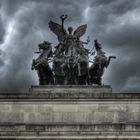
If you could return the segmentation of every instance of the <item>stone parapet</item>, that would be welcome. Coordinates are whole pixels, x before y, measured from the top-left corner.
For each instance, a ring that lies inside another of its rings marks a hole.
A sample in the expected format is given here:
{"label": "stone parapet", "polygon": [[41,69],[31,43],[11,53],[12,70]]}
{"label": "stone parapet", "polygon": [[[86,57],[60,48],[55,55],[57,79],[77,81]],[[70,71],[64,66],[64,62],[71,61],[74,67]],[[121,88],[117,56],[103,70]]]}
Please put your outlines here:
{"label": "stone parapet", "polygon": [[10,138],[21,139],[101,139],[140,139],[140,94],[136,93],[111,93],[112,89],[108,86],[102,87],[95,87],[81,86],[64,87],[66,86],[58,87],[47,86],[43,87],[34,86],[28,92],[24,93],[16,93],[12,92],[0,94],[0,139],[6,139]]}

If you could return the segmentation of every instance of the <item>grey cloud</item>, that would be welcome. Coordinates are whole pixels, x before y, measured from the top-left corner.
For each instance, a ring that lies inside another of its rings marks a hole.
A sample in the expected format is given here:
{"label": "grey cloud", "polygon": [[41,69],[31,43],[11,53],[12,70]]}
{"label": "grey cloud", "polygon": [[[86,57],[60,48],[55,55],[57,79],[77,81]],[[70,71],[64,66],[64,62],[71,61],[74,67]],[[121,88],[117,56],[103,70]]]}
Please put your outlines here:
{"label": "grey cloud", "polygon": [[13,15],[20,9],[21,5],[25,3],[25,1],[19,0],[11,0],[13,1],[7,0],[2,0],[0,1],[1,5],[1,9],[3,10],[3,13],[4,11],[6,15],[11,16],[11,19]]}
{"label": "grey cloud", "polygon": [[[37,48],[38,43],[39,43],[44,40],[53,38],[52,41],[55,40],[53,33],[51,35],[47,32],[51,32],[50,31],[48,27],[48,22],[51,16],[51,18],[56,21],[60,20],[58,16],[59,16],[66,11],[68,11],[69,7],[76,7],[77,9],[78,3],[72,4],[70,6],[68,1],[63,4],[58,6],[58,10],[54,10],[56,2],[56,0],[53,4],[52,1],[44,2],[46,1],[37,2],[39,1],[14,1],[15,3],[15,8],[9,1],[5,1],[1,4],[4,5],[3,12],[8,19],[6,24],[12,23],[12,32],[7,43],[6,37],[3,43],[3,47],[5,47],[6,54],[6,58],[5,58],[8,63],[2,67],[5,76],[1,76],[2,81],[3,81],[0,86],[1,90],[7,89],[16,90],[23,90],[27,88],[29,88],[30,85],[35,83],[35,82],[30,69],[31,61],[33,57],[33,53]],[[76,11],[80,14],[81,10],[80,8]],[[8,30],[8,26],[6,29]],[[55,18],[58,17],[58,19]]]}
{"label": "grey cloud", "polygon": [[2,23],[1,15],[0,17],[0,43],[2,43],[4,38],[5,33],[5,29],[3,24],[5,23]]}
{"label": "grey cloud", "polygon": [[[88,24],[88,31],[86,35],[90,35],[91,39],[98,38],[101,42],[104,50],[106,50],[109,56],[111,52],[118,57],[117,60],[114,60],[109,67],[105,72],[104,81],[105,84],[111,84],[115,92],[127,92],[134,91],[139,93],[140,89],[137,84],[140,83],[140,77],[139,73],[140,69],[139,62],[140,64],[139,49],[140,44],[139,37],[140,33],[139,26],[139,22],[140,21],[136,20],[137,23],[129,22],[126,21],[129,19],[129,13],[131,14],[140,8],[140,4],[139,0],[116,0],[118,1],[110,0],[77,0],[73,1],[67,0],[48,0],[0,0],[1,8],[1,12],[5,19],[1,18],[0,23],[0,33],[1,49],[5,51],[6,56],[0,58],[0,71],[4,73],[0,78],[2,82],[0,85],[1,90],[7,89],[16,90],[21,90],[28,89],[31,84],[37,84],[37,76],[35,72],[31,72],[30,67],[32,58],[36,56],[32,53],[37,49],[37,45],[44,40],[48,40],[54,44],[52,45],[57,45],[57,39],[55,35],[49,30],[48,25],[48,21],[51,20],[61,23],[60,22],[59,16],[65,13],[69,15],[68,19],[65,26],[73,25],[75,29],[79,25],[86,23]],[[9,23],[12,23],[12,33],[6,34],[8,30]],[[86,19],[83,14],[88,6],[90,7]],[[124,25],[118,22],[120,20],[124,20]],[[3,22],[5,22],[6,26],[3,26]],[[90,43],[89,47],[94,44]]]}

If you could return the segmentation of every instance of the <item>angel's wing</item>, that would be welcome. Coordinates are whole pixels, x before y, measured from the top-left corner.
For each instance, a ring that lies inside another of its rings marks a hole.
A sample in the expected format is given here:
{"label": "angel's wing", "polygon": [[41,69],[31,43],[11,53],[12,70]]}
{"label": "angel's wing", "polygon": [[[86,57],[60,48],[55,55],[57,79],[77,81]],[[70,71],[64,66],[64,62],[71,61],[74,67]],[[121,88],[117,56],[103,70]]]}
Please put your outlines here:
{"label": "angel's wing", "polygon": [[82,25],[77,28],[74,32],[74,35],[78,37],[79,38],[85,34],[87,28],[87,24],[83,25]]}
{"label": "angel's wing", "polygon": [[61,42],[66,34],[67,34],[65,29],[62,29],[62,26],[57,23],[56,23],[52,21],[51,21],[47,24],[49,24],[49,27],[52,32],[58,37],[59,42]]}

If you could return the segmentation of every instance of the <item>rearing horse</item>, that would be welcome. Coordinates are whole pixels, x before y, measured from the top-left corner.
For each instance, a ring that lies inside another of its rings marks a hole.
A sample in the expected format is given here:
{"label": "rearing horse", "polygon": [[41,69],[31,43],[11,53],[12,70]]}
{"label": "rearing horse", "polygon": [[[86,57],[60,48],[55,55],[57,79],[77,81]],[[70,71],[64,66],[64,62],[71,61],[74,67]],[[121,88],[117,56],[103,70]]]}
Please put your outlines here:
{"label": "rearing horse", "polygon": [[48,63],[48,58],[51,57],[52,57],[52,50],[51,43],[46,41],[42,42],[44,43],[38,45],[40,51],[41,50],[43,51],[38,53],[41,53],[39,57],[37,59],[33,59],[32,66],[32,71],[33,69],[37,70],[37,72],[39,79],[39,84],[41,85],[45,85],[52,84],[54,83],[53,74],[53,73]]}
{"label": "rearing horse", "polygon": [[107,68],[109,66],[110,62],[110,61],[113,57],[114,60],[116,57],[117,56],[110,56],[108,57],[104,54],[106,53],[102,51],[101,44],[99,44],[97,40],[94,41],[95,45],[96,55],[94,58],[94,61],[90,68],[89,69],[90,80],[90,84],[96,84],[101,85],[102,83],[102,76],[104,72],[105,68]]}

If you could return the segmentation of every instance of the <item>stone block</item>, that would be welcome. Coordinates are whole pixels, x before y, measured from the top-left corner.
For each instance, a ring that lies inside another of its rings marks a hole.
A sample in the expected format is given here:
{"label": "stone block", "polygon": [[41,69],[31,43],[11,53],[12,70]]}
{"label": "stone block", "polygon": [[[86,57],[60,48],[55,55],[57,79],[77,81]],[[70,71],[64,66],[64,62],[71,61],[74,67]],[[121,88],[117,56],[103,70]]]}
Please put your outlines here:
{"label": "stone block", "polygon": [[25,123],[31,123],[35,124],[38,123],[36,124],[41,123],[41,124],[44,123],[49,123],[53,122],[53,118],[54,118],[53,114],[51,112],[47,112],[45,113],[46,112],[42,113],[35,112],[37,113],[29,113],[27,119],[26,117]]}
{"label": "stone block", "polygon": [[12,108],[11,107],[11,103],[10,106],[8,102],[8,104],[3,102],[3,103],[0,104],[0,112],[6,112],[4,111],[9,112],[11,112]]}
{"label": "stone block", "polygon": [[112,112],[98,112],[98,111],[94,113],[94,121],[95,125],[97,123],[112,123],[114,119],[114,113]]}
{"label": "stone block", "polygon": [[24,114],[21,112],[8,112],[4,111],[6,112],[0,112],[0,122],[5,123],[20,123],[24,122]]}

